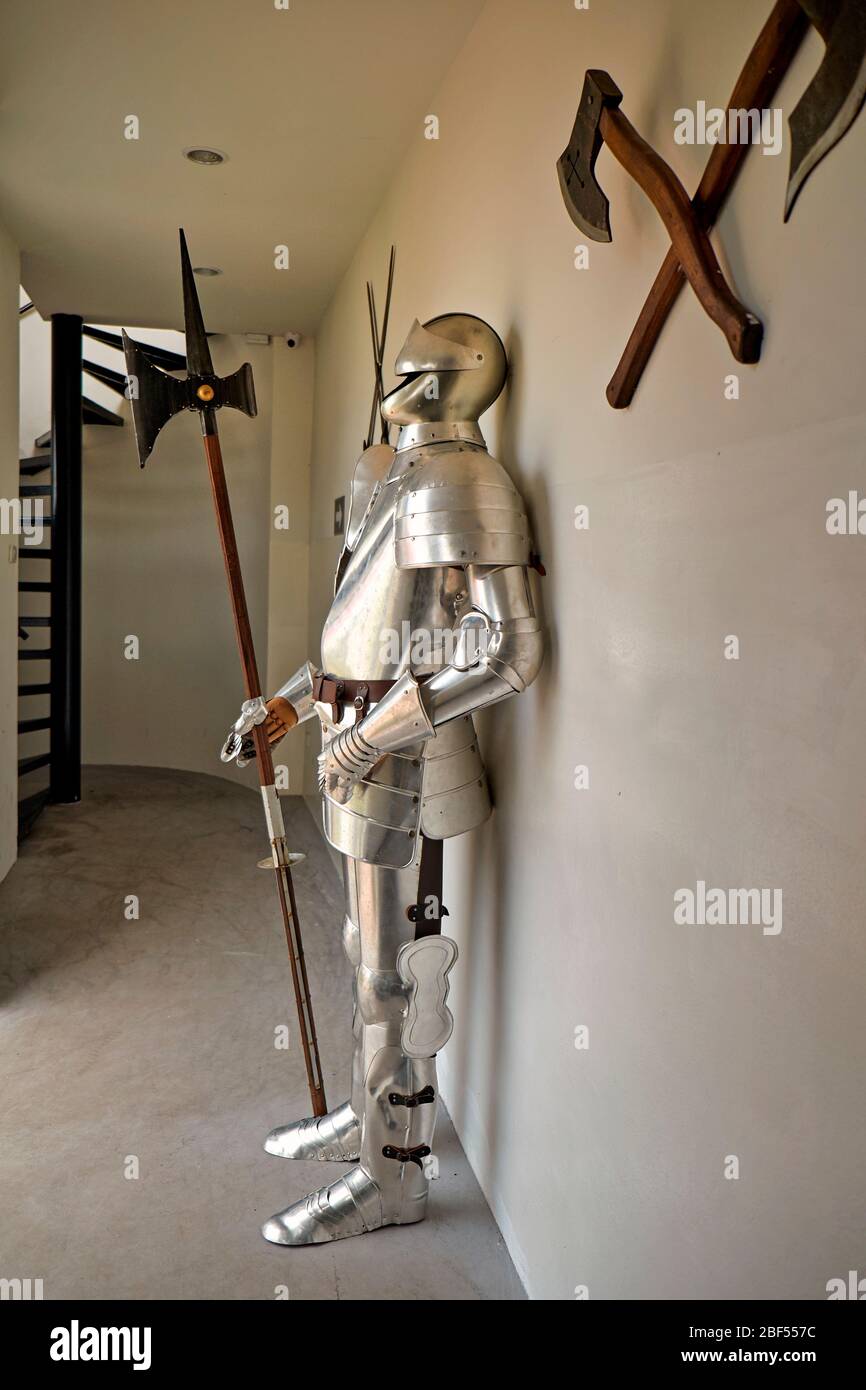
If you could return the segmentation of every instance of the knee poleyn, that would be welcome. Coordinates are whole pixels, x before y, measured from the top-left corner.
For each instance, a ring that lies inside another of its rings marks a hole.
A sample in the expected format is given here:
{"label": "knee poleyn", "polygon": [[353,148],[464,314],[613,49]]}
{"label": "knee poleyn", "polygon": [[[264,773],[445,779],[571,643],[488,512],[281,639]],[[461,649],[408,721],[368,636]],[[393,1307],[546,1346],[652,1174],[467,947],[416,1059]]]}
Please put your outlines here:
{"label": "knee poleyn", "polygon": [[397,971],[376,971],[361,965],[358,974],[358,1008],[365,1025],[401,1022],[406,1010],[407,990]]}
{"label": "knee poleyn", "polygon": [[342,933],[343,948],[350,963],[355,970],[360,966],[361,960],[360,928],[347,916],[344,920]]}

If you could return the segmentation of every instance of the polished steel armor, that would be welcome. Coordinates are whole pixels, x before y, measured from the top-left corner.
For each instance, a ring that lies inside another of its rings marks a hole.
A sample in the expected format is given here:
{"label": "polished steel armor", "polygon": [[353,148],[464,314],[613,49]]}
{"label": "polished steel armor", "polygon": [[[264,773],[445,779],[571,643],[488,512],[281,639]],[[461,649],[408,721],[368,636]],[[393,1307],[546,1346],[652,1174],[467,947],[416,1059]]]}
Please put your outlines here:
{"label": "polished steel armor", "polygon": [[[430,877],[440,841],[480,825],[492,812],[473,712],[523,690],[537,675],[544,647],[529,576],[530,530],[523,503],[506,470],[487,453],[477,418],[499,395],[507,375],[504,348],[491,327],[472,315],[450,314],[412,328],[396,362],[404,381],[382,402],[384,420],[401,427],[395,449],[377,444],[362,454],[353,481],[345,545],[338,568],[334,600],[323,630],[321,674],[305,664],[278,692],[294,706],[300,722],[317,713],[323,730],[319,770],[325,835],[344,858],[346,905],[343,943],[354,970],[355,1040],[351,1099],[326,1116],[279,1127],[266,1140],[267,1151],[284,1157],[359,1162],[349,1173],[270,1219],[262,1229],[267,1239],[284,1245],[319,1243],[424,1217],[437,1101],[435,1056],[450,1036],[453,1022],[447,1006],[448,975],[457,958],[456,944],[441,934],[441,868]],[[345,701],[316,698],[318,675],[351,690]],[[385,682],[386,693],[375,701],[365,698],[366,682]]]}

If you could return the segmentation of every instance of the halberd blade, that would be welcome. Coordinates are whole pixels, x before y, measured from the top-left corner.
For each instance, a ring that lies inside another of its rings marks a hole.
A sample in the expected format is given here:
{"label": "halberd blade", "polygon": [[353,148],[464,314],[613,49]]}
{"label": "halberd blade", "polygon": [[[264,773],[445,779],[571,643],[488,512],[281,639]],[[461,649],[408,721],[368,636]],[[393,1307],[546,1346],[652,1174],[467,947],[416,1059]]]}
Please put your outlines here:
{"label": "halberd blade", "polygon": [[123,329],[122,336],[127,371],[128,391],[140,465],[144,467],[162,427],[176,414],[188,407],[188,390],[186,381],[174,378],[155,365],[141,346],[132,340]]}
{"label": "halberd blade", "polygon": [[189,375],[206,376],[212,375],[214,370],[193,274],[184,231],[180,229],[179,235],[180,239],[187,363]]}
{"label": "halberd blade", "polygon": [[221,381],[221,405],[233,407],[252,417],[257,416],[257,406],[251,365],[247,361],[232,374]]}

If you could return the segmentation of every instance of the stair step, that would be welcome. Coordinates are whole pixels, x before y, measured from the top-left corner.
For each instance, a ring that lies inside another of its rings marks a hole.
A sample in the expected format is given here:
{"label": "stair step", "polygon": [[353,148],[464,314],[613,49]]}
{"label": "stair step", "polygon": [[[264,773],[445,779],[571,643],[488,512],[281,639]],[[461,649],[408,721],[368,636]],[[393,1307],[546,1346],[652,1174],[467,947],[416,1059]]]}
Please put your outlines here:
{"label": "stair step", "polygon": [[19,484],[19,495],[22,499],[25,498],[50,497],[52,493],[52,484]]}
{"label": "stair step", "polygon": [[[118,415],[88,398],[82,397],[82,424],[117,426],[122,427],[125,423],[122,417]],[[34,448],[50,448],[52,441],[50,429],[34,440]]]}
{"label": "stair step", "polygon": [[18,723],[18,734],[31,733],[50,728],[51,722],[49,717],[36,718],[21,720]]}
{"label": "stair step", "polygon": [[19,697],[50,694],[51,690],[51,683],[33,683],[18,686],[18,692]]}
{"label": "stair step", "polygon": [[121,416],[92,400],[83,396],[82,403],[82,418],[84,424],[91,424],[120,427],[124,426],[124,421]]}
{"label": "stair step", "polygon": [[44,753],[21,759],[18,762],[18,775],[21,777],[29,773],[49,764],[51,760],[51,755],[49,751]]}
{"label": "stair step", "polygon": [[83,371],[103,384],[121,395],[125,395],[127,387],[127,377],[113,369],[85,359],[82,364]]}
{"label": "stair step", "polygon": [[40,813],[49,800],[50,794],[49,788],[45,788],[19,801],[18,806],[18,833],[19,841],[23,840],[30,832]]}
{"label": "stair step", "polygon": [[[169,371],[187,371],[186,357],[168,350],[140,342],[140,345],[155,364]],[[121,336],[85,324],[81,330],[84,336],[122,351],[123,345]]]}
{"label": "stair step", "polygon": [[51,581],[18,581],[18,592],[51,592],[52,586]]}
{"label": "stair step", "polygon": [[52,658],[52,653],[50,648],[31,649],[23,648],[18,651],[18,661],[29,660],[33,661],[40,660],[50,661]]}
{"label": "stair step", "polygon": [[21,475],[32,476],[50,468],[51,464],[50,456],[46,457],[22,459],[20,460],[19,469]]}
{"label": "stair step", "polygon": [[19,626],[27,628],[40,627],[49,627],[51,624],[51,616],[19,616]]}

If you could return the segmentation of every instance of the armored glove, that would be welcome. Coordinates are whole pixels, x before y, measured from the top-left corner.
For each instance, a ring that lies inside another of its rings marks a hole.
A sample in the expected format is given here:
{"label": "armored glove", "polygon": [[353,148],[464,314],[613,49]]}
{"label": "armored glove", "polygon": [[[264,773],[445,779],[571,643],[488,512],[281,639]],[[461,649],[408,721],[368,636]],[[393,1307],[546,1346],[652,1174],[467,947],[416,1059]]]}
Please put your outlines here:
{"label": "armored glove", "polygon": [[362,780],[383,755],[382,751],[366,740],[361,731],[364,726],[365,720],[358,725],[354,725],[338,733],[318,757],[318,780],[320,791],[325,792],[334,800],[343,803],[347,801],[355,785]]}
{"label": "armored glove", "polygon": [[283,697],[275,696],[265,704],[261,697],[244,702],[238,719],[230,732],[221,752],[221,759],[225,762],[236,761],[239,767],[243,767],[255,759],[255,744],[251,735],[253,728],[264,723],[268,741],[272,745],[280,741],[298,721],[297,713],[291,703]]}
{"label": "armored glove", "polygon": [[268,717],[268,709],[262,697],[245,701],[242,705],[241,713],[229,733],[220,754],[221,760],[226,763],[236,761],[239,767],[245,766],[255,758],[255,748],[251,733],[253,728],[265,722]]}

